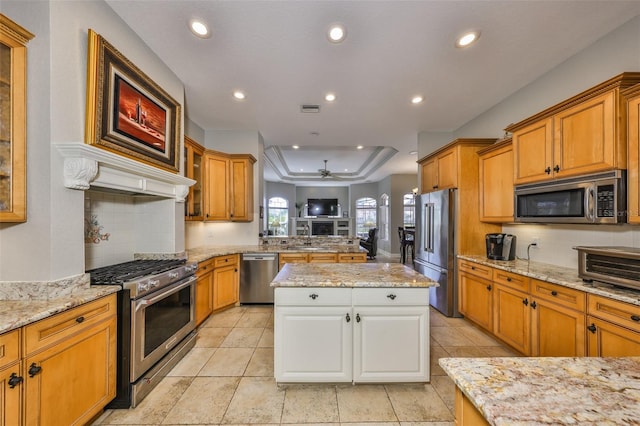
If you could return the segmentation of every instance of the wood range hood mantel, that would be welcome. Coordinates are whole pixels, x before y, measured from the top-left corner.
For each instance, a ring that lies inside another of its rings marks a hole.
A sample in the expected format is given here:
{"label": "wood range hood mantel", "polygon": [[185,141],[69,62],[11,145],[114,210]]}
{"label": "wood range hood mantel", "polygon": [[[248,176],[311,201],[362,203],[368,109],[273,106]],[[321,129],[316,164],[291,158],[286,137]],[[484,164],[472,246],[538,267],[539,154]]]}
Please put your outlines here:
{"label": "wood range hood mantel", "polygon": [[60,143],[55,145],[64,158],[64,185],[69,189],[86,190],[93,186],[127,193],[145,195],[153,195],[171,198],[175,198],[176,202],[184,202],[190,186],[196,184],[194,180],[156,168],[105,150],[81,143]]}

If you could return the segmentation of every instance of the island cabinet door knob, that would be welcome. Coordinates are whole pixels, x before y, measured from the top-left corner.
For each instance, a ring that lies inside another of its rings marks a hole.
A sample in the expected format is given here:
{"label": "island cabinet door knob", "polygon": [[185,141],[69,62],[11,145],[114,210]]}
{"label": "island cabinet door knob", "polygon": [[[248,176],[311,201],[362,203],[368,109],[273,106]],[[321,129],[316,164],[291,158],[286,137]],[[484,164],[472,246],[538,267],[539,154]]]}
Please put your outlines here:
{"label": "island cabinet door knob", "polygon": [[387,297],[388,298],[392,300],[393,300],[397,297],[396,296],[395,294],[388,294]]}
{"label": "island cabinet door knob", "polygon": [[314,300],[318,298],[318,294],[313,293],[309,295],[310,298]]}
{"label": "island cabinet door knob", "polygon": [[349,313],[347,313],[346,316],[346,321],[347,323],[351,321],[351,319]]}
{"label": "island cabinet door knob", "polygon": [[356,320],[358,323],[361,322],[361,318],[360,318],[359,314],[356,314]]}

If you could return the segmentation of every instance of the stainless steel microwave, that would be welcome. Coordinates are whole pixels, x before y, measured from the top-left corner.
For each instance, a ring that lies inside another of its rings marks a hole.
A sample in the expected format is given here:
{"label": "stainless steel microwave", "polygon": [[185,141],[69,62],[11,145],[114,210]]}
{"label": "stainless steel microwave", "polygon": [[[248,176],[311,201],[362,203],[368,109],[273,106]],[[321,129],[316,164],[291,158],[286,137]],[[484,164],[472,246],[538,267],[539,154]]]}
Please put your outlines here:
{"label": "stainless steel microwave", "polygon": [[615,170],[607,172],[578,177],[559,179],[548,182],[519,185],[514,188],[515,202],[514,209],[516,222],[547,223],[564,223],[611,224],[626,223],[626,170]]}

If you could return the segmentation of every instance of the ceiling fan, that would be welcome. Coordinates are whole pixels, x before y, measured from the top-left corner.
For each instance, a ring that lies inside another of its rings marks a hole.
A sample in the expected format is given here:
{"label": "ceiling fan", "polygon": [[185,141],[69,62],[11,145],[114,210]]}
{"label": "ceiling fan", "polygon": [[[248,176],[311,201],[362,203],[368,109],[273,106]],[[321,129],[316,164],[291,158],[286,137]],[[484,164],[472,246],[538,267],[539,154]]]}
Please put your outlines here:
{"label": "ceiling fan", "polygon": [[318,169],[318,171],[320,174],[322,179],[324,179],[328,177],[333,178],[334,178],[335,180],[336,176],[333,176],[331,171],[327,169],[327,164],[328,160],[323,160],[324,162],[324,169]]}

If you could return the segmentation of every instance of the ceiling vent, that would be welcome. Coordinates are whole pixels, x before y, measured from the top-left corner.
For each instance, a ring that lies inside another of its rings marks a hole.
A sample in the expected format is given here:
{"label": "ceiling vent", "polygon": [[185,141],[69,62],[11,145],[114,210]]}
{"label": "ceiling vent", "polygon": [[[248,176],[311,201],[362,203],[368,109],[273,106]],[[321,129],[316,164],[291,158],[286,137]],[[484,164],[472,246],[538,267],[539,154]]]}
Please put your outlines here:
{"label": "ceiling vent", "polygon": [[318,105],[301,105],[300,109],[302,113],[319,113],[320,111],[320,106]]}

